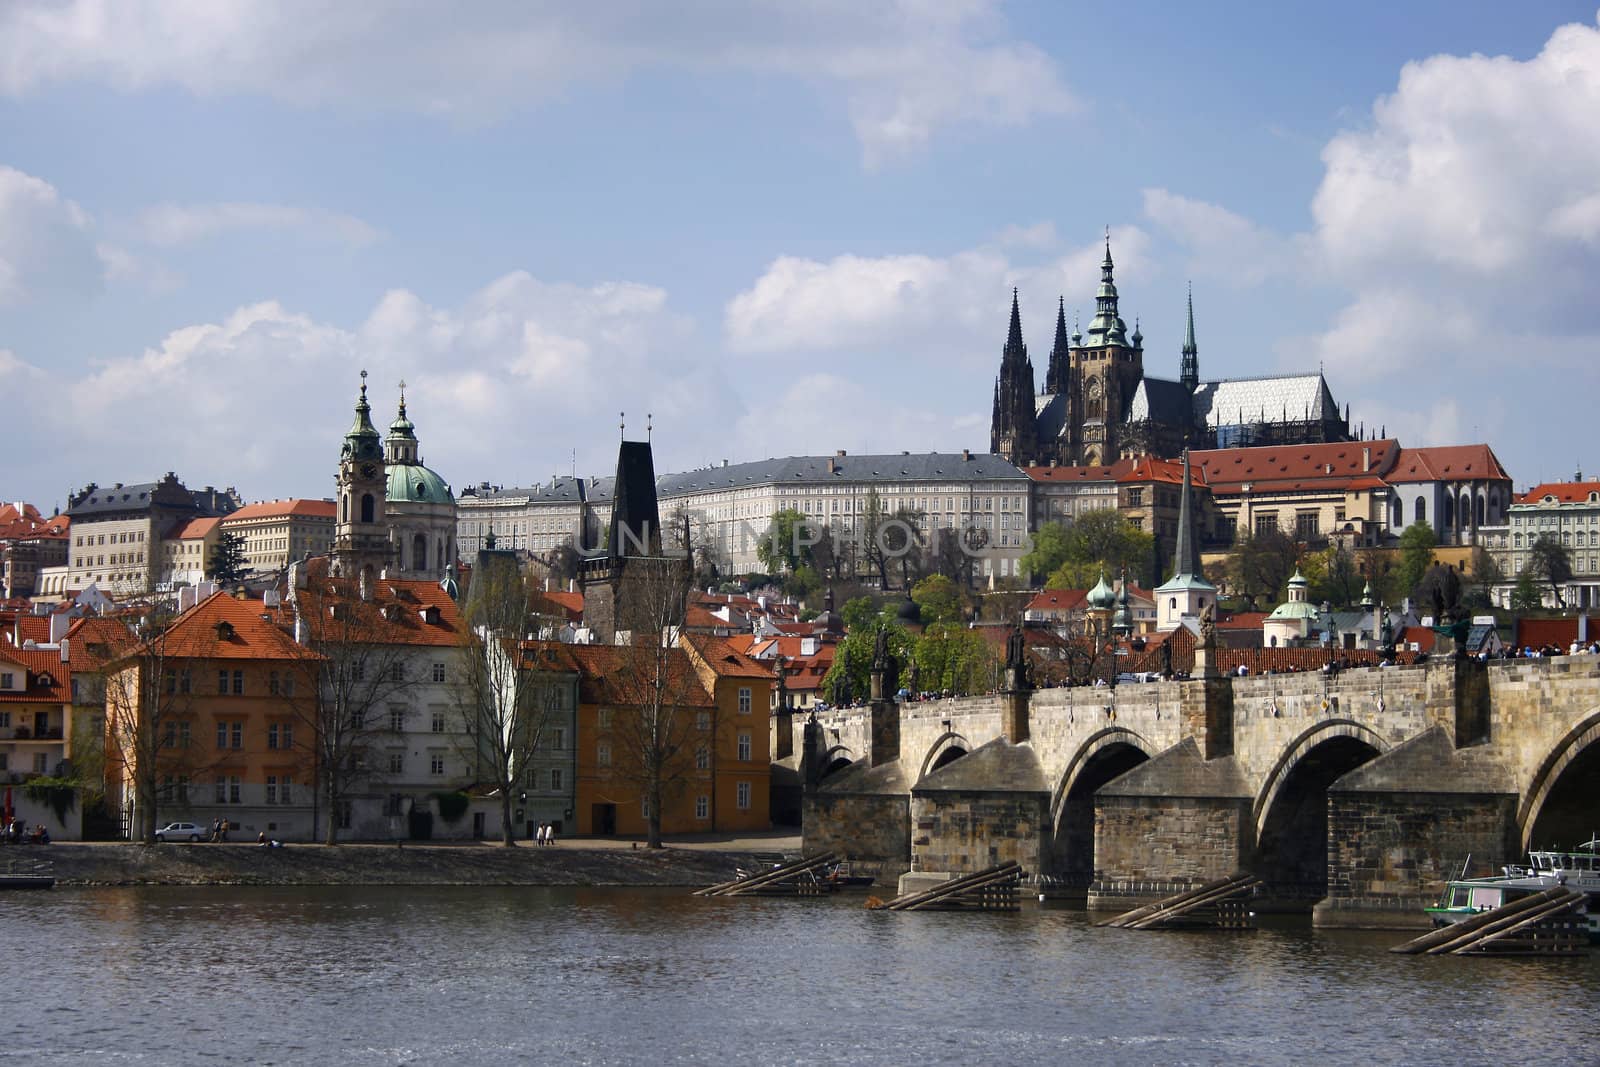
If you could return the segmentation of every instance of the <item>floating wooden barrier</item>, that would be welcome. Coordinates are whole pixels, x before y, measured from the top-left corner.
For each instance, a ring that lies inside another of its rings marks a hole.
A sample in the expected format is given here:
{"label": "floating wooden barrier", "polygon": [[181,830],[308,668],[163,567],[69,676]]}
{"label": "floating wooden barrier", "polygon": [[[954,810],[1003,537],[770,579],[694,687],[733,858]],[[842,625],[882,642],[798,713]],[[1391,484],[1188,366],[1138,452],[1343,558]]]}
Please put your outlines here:
{"label": "floating wooden barrier", "polygon": [[1132,929],[1172,929],[1176,928],[1247,929],[1252,925],[1247,901],[1261,881],[1252,875],[1242,874],[1228,878],[1216,880],[1101,922],[1099,926]]}
{"label": "floating wooden barrier", "polygon": [[839,886],[819,875],[819,871],[834,864],[838,856],[830,852],[789,862],[695,891],[694,895],[705,896],[767,895],[774,896],[817,896],[836,891]]}
{"label": "floating wooden barrier", "polygon": [[21,861],[13,859],[8,861],[4,869],[0,871],[0,889],[51,889],[55,883],[53,864],[49,861]]}
{"label": "floating wooden barrier", "polygon": [[1587,893],[1564,886],[1555,886],[1485,911],[1454,924],[1437,929],[1391,949],[1398,954],[1575,955],[1584,951],[1588,942],[1588,930],[1583,908],[1587,901]]}
{"label": "floating wooden barrier", "polygon": [[929,889],[899,897],[886,903],[870,897],[867,906],[874,910],[957,910],[980,911],[1016,911],[1020,909],[1019,888],[1023,873],[1019,863],[1008,861],[980,872],[947,881]]}

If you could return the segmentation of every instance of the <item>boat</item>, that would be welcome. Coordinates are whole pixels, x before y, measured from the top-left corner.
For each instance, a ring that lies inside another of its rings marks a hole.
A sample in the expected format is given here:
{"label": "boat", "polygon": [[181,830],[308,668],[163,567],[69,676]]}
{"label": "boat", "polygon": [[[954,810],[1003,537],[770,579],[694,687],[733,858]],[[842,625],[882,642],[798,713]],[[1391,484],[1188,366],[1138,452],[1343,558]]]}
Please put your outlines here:
{"label": "boat", "polygon": [[875,884],[876,880],[874,875],[853,873],[848,861],[840,861],[819,872],[819,878],[825,879],[841,889],[868,888]]}
{"label": "boat", "polygon": [[0,890],[47,889],[53,888],[55,884],[53,865],[46,861],[31,862],[10,860],[0,872]]}
{"label": "boat", "polygon": [[1437,904],[1424,909],[1436,927],[1452,925],[1479,914],[1551,888],[1563,886],[1582,891],[1589,897],[1582,913],[1591,943],[1600,944],[1600,839],[1593,839],[1574,850],[1535,850],[1530,852],[1528,865],[1505,865],[1500,876],[1473,878],[1462,876],[1449,880]]}

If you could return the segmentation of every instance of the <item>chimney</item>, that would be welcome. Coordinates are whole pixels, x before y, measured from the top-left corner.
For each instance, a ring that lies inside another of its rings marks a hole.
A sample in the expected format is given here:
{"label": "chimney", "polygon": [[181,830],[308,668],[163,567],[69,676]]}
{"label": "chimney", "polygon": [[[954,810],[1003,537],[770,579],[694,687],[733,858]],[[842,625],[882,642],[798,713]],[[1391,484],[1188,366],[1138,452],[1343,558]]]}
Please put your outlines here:
{"label": "chimney", "polygon": [[962,457],[963,461],[971,461],[971,454],[969,449],[964,448],[962,451]]}
{"label": "chimney", "polygon": [[847,452],[843,449],[837,450],[836,455],[839,458],[843,458],[847,456]]}
{"label": "chimney", "polygon": [[827,469],[829,473],[836,473],[836,460],[831,457],[827,459]]}
{"label": "chimney", "polygon": [[59,654],[60,662],[64,663],[68,663],[70,659],[70,653],[69,649],[70,641],[64,638],[59,641]]}
{"label": "chimney", "polygon": [[1371,450],[1370,445],[1362,448],[1362,468],[1363,472],[1369,472],[1371,469]]}

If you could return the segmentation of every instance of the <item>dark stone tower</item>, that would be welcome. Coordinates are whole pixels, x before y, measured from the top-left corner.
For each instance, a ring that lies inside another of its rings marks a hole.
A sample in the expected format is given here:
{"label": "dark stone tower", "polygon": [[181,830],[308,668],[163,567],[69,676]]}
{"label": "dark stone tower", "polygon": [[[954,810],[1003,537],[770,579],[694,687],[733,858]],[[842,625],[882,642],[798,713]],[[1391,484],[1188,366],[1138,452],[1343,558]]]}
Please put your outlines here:
{"label": "dark stone tower", "polygon": [[1028,464],[1036,459],[1037,444],[1034,372],[1022,339],[1017,291],[1014,289],[1008,338],[1003,351],[1000,373],[996,383],[992,418],[990,450],[1019,465]]}
{"label": "dark stone tower", "polygon": [[627,643],[661,640],[663,629],[682,627],[690,568],[683,557],[664,549],[651,446],[648,442],[623,441],[619,449],[608,541],[603,554],[584,560],[581,571],[585,622],[600,643],[617,643],[619,632]]}
{"label": "dark stone tower", "polygon": [[1046,394],[1066,394],[1070,392],[1070,343],[1066,328],[1064,308],[1064,296],[1058,304],[1058,317],[1053,345],[1049,358],[1045,388]]}
{"label": "dark stone tower", "polygon": [[1196,392],[1199,383],[1198,364],[1198,352],[1195,335],[1192,294],[1192,287],[1187,302],[1187,315],[1185,339],[1182,348],[1180,371],[1180,382],[1191,396]]}
{"label": "dark stone tower", "polygon": [[1131,342],[1118,310],[1118,296],[1114,280],[1114,266],[1107,238],[1101,281],[1096,297],[1096,312],[1082,345],[1075,345],[1071,352],[1072,376],[1076,378],[1080,402],[1073,406],[1070,440],[1072,456],[1064,458],[1082,465],[1113,464],[1120,456],[1122,443],[1120,436],[1124,413],[1143,375],[1141,341],[1137,334]]}

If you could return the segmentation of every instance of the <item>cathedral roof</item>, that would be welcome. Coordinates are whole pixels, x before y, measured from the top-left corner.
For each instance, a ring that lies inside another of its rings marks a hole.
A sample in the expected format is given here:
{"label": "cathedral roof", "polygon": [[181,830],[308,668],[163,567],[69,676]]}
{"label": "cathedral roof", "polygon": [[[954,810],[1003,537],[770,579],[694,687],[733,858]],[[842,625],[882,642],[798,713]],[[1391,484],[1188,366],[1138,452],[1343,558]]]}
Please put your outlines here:
{"label": "cathedral roof", "polygon": [[427,503],[454,503],[454,498],[448,483],[437,473],[420,464],[391,463],[387,465],[387,499],[389,503],[404,502]]}
{"label": "cathedral roof", "polygon": [[1147,420],[1178,426],[1187,425],[1193,417],[1194,403],[1189,390],[1179,382],[1145,376],[1139,383],[1130,402],[1127,417],[1128,422],[1142,422]]}
{"label": "cathedral roof", "polygon": [[1487,443],[1472,445],[1414,448],[1403,449],[1386,480],[1392,483],[1480,480],[1510,480],[1508,476]]}
{"label": "cathedral roof", "polygon": [[1300,375],[1226,379],[1200,383],[1194,395],[1194,413],[1209,428],[1264,422],[1334,419],[1338,417],[1338,407],[1321,373]]}

